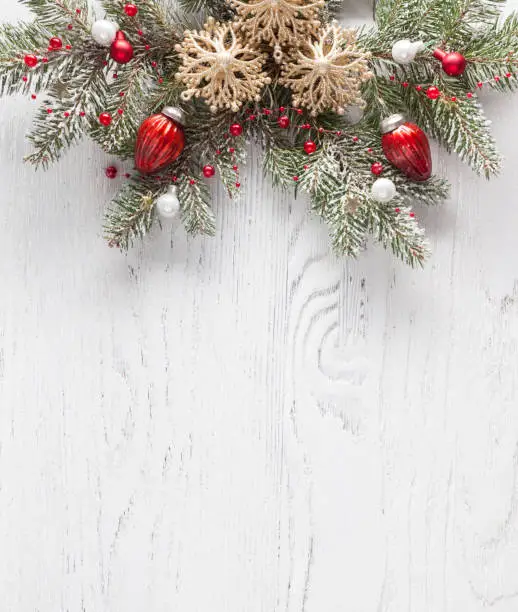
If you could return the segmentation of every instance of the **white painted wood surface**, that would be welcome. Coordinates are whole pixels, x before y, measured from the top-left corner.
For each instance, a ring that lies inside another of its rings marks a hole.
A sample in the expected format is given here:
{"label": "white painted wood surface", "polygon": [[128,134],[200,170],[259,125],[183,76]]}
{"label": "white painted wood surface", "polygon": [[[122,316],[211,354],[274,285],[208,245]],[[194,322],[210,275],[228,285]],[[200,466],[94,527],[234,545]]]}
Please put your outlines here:
{"label": "white painted wood surface", "polygon": [[[500,179],[486,183],[444,154],[437,167],[453,181],[452,200],[439,209],[418,211],[433,242],[434,256],[424,271],[410,271],[377,247],[352,263],[330,255],[325,227],[306,213],[306,202],[281,196],[263,181],[256,160],[249,165],[243,202],[216,199],[219,232],[213,240],[187,239],[182,231],[160,233],[126,258],[105,247],[100,237],[101,211],[116,186],[101,174],[109,160],[90,145],[81,146],[48,173],[35,173],[20,161],[29,148],[22,137],[30,124],[30,103],[14,99],[0,101],[0,187],[0,612],[473,612],[518,610],[518,209],[516,205],[518,147],[515,128],[518,99],[489,99],[488,111],[507,164]],[[25,14],[14,0],[2,1],[2,19],[13,20]]]}

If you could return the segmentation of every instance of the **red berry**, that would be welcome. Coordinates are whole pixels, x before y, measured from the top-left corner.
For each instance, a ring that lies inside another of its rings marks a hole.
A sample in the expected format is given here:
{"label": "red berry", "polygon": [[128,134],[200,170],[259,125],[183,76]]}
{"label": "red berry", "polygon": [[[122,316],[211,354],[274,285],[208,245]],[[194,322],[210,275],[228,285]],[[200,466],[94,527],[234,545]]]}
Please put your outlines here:
{"label": "red berry", "polygon": [[406,88],[409,86],[409,83],[407,82],[403,82],[402,85],[405,89]]}
{"label": "red berry", "polygon": [[73,29],[73,25],[71,24],[70,23],[67,27],[68,30],[72,30]]}
{"label": "red berry", "polygon": [[138,11],[138,9],[136,5],[129,3],[125,5],[124,10],[126,14],[130,17],[133,17],[137,15]]}
{"label": "red berry", "polygon": [[317,150],[317,146],[315,142],[309,140],[304,143],[304,150],[309,156]]}
{"label": "red berry", "polygon": [[293,176],[293,179],[296,183],[299,179],[299,177],[297,176]]}
{"label": "red berry", "polygon": [[249,120],[253,121],[254,120],[256,119],[256,115],[252,114],[250,115],[249,116]]}
{"label": "red berry", "polygon": [[473,97],[473,93],[469,92],[467,93],[467,97],[471,99]]}
{"label": "red berry", "polygon": [[109,126],[112,122],[112,117],[109,113],[105,112],[104,112],[99,115],[99,122],[104,126]]}
{"label": "red berry", "polygon": [[73,47],[69,44],[67,44],[65,48],[67,49],[65,50],[71,50],[72,48]]}
{"label": "red berry", "polygon": [[85,117],[86,113],[83,111],[82,111],[78,114],[82,117]]}
{"label": "red berry", "polygon": [[371,166],[371,171],[374,175],[378,176],[383,172],[384,168],[381,162],[374,162]]}
{"label": "red berry", "polygon": [[151,64],[153,68],[156,68],[157,67],[157,63],[156,61],[152,61]]}
{"label": "red berry", "polygon": [[395,208],[395,212],[398,213],[400,213],[401,209],[399,208]]}
{"label": "red berry", "polygon": [[286,115],[281,115],[283,116],[279,117],[277,122],[279,126],[279,127],[284,129],[288,128],[290,124],[290,120],[288,116]]}
{"label": "red berry", "polygon": [[79,15],[80,15],[82,11],[80,10],[82,9],[78,8],[76,10],[76,14]]}
{"label": "red berry", "polygon": [[282,105],[279,109],[280,112],[283,113],[284,113],[285,109],[284,105],[283,107]]}
{"label": "red berry", "polygon": [[150,44],[146,44],[145,46],[145,50],[148,51],[152,50],[151,49],[151,45]]}
{"label": "red berry", "polygon": [[233,166],[233,170],[237,172],[238,171],[238,167],[239,166],[235,165]]}
{"label": "red berry", "polygon": [[24,61],[25,65],[31,68],[35,67],[37,65],[38,61],[37,57],[35,55],[31,54],[27,54],[26,56],[25,54]]}
{"label": "red berry", "polygon": [[230,127],[229,131],[232,136],[237,137],[241,135],[243,131],[243,127],[238,123],[233,123]]}
{"label": "red berry", "polygon": [[351,139],[355,142],[355,143],[359,141],[359,137],[355,136]]}
{"label": "red berry", "polygon": [[452,102],[456,102],[457,101],[457,97],[456,96],[452,96],[451,99]]}
{"label": "red berry", "polygon": [[105,173],[108,179],[115,179],[117,175],[118,172],[116,167],[114,166],[110,166],[105,169]]}
{"label": "red berry", "polygon": [[478,81],[480,82],[477,83],[477,87],[480,88],[484,87],[483,86],[483,82]]}
{"label": "red berry", "polygon": [[303,166],[304,170],[308,170],[309,169],[309,165],[306,164]]}
{"label": "red berry", "polygon": [[441,94],[439,89],[435,86],[429,86],[426,92],[427,97],[432,100],[435,100],[440,97]]}
{"label": "red berry", "polygon": [[191,184],[189,185],[195,185],[196,181],[194,179],[190,179],[189,183]]}
{"label": "red berry", "polygon": [[120,109],[117,110],[119,111],[117,111],[119,115],[123,115],[124,111],[121,107]]}
{"label": "red berry", "polygon": [[52,108],[48,108],[47,111],[47,112],[49,115],[53,113],[53,109]]}
{"label": "red berry", "polygon": [[62,48],[63,44],[61,39],[57,37],[54,37],[50,39],[49,44],[49,48],[53,50],[58,50]]}
{"label": "red berry", "polygon": [[28,81],[28,77],[27,76],[23,76],[22,79],[23,82],[27,82]]}
{"label": "red berry", "polygon": [[409,212],[409,216],[412,218],[416,217],[415,216],[415,213],[411,212],[410,214]]}
{"label": "red berry", "polygon": [[240,188],[241,186],[242,185],[238,182],[235,183],[236,188]]}
{"label": "red berry", "polygon": [[233,154],[235,151],[236,150],[232,147],[230,147],[228,151],[229,151],[229,153]]}
{"label": "red berry", "polygon": [[64,117],[67,118],[70,116],[70,113],[67,111],[64,112]]}
{"label": "red berry", "polygon": [[43,57],[41,61],[43,62],[41,63],[48,63],[48,61],[49,61],[47,57]]}
{"label": "red berry", "polygon": [[158,80],[159,84],[163,84],[164,82],[164,78],[160,77]]}
{"label": "red berry", "polygon": [[415,89],[419,92],[422,91],[422,87],[421,85],[417,85]]}
{"label": "red berry", "polygon": [[32,100],[36,100],[37,96],[34,94],[31,95]]}
{"label": "red berry", "polygon": [[389,81],[393,81],[395,80],[395,76],[394,75],[390,75],[389,79],[391,80]]}
{"label": "red berry", "polygon": [[215,168],[211,165],[205,165],[203,168],[203,174],[205,178],[212,178],[215,174]]}
{"label": "red berry", "polygon": [[302,109],[298,109],[296,110],[297,114],[301,115],[303,114],[303,110]]}

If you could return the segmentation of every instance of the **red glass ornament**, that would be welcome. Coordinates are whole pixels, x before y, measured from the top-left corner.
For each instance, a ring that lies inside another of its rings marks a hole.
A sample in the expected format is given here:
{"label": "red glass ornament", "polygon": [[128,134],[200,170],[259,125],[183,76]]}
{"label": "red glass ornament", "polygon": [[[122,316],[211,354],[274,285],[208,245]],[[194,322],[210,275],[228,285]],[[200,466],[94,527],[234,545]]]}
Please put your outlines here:
{"label": "red glass ornament", "polygon": [[284,115],[281,115],[283,116],[279,117],[277,122],[279,126],[279,127],[284,129],[288,128],[290,124],[290,120],[288,116]]}
{"label": "red glass ornament", "polygon": [[115,179],[117,176],[117,172],[118,174],[117,168],[114,166],[110,166],[105,169],[105,175],[110,179]]}
{"label": "red glass ornament", "polygon": [[441,93],[439,89],[435,86],[429,86],[426,92],[427,97],[432,100],[435,100],[440,97]]}
{"label": "red glass ornament", "polygon": [[377,176],[381,175],[384,169],[383,164],[380,162],[374,162],[371,166],[371,173]]}
{"label": "red glass ornament", "polygon": [[105,112],[104,112],[99,115],[99,121],[102,125],[107,127],[108,126],[112,123],[112,117],[109,113]]}
{"label": "red glass ornament", "polygon": [[137,15],[138,11],[138,10],[137,6],[131,3],[129,3],[125,5],[124,10],[126,14],[130,17],[133,17]]}
{"label": "red glass ornament", "polygon": [[215,168],[211,165],[205,165],[203,168],[203,174],[205,178],[212,178],[215,174]]}
{"label": "red glass ornament", "polygon": [[436,49],[432,55],[441,61],[444,72],[448,75],[454,77],[462,76],[467,66],[467,61],[461,53],[455,52],[447,53],[441,49]]}
{"label": "red glass ornament", "polygon": [[50,39],[49,44],[49,48],[53,50],[58,50],[62,48],[63,44],[61,39],[57,37],[54,37]]}
{"label": "red glass ornament", "polygon": [[432,162],[429,142],[425,133],[416,125],[407,121],[403,115],[393,115],[382,121],[381,125],[383,150],[388,161],[412,180],[419,182],[425,181],[430,178],[432,170]]}
{"label": "red glass ornament", "polygon": [[116,37],[111,46],[110,51],[110,55],[112,59],[116,62],[120,64],[126,64],[133,58],[134,52],[133,48],[131,44],[126,38],[124,33],[120,30],[116,33]]}
{"label": "red glass ornament", "polygon": [[24,61],[25,65],[31,68],[35,67],[37,65],[38,61],[37,57],[36,56],[31,54],[27,54],[26,56],[25,54]]}
{"label": "red glass ornament", "polygon": [[171,164],[183,151],[185,144],[185,138],[183,124],[183,116],[180,110],[172,107],[167,107],[159,114],[153,115],[144,121],[140,127],[138,132],[135,153],[135,166],[140,172],[148,174],[156,172]]}
{"label": "red glass ornament", "polygon": [[304,143],[304,151],[309,155],[313,153],[317,150],[317,145],[312,141],[309,140]]}
{"label": "red glass ornament", "polygon": [[243,131],[243,127],[239,124],[235,123],[230,126],[230,127],[229,131],[232,136],[237,137],[241,135]]}

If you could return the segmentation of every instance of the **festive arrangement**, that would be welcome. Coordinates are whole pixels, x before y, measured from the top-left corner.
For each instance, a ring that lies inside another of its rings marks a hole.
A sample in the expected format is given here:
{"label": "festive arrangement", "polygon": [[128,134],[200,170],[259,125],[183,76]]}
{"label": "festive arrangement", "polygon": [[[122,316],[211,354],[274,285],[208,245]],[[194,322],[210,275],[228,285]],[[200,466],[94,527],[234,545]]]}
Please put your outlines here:
{"label": "festive arrangement", "polygon": [[[45,168],[85,134],[91,137],[108,153],[122,160],[133,159],[134,168],[106,213],[105,232],[109,245],[125,249],[148,232],[156,220],[181,216],[188,232],[214,234],[215,226],[209,186],[218,179],[232,197],[241,191],[240,173],[251,141],[263,147],[265,173],[279,186],[309,194],[312,210],[328,223],[334,248],[345,255],[357,256],[370,234],[410,265],[422,264],[430,250],[411,206],[414,202],[435,203],[447,197],[446,181],[433,176],[429,137],[437,139],[448,151],[456,153],[477,172],[488,177],[498,172],[501,161],[477,96],[482,88],[511,91],[517,83],[518,18],[514,15],[501,19],[502,0],[377,0],[375,26],[348,28],[346,11],[339,0],[182,0],[178,6],[166,0],[100,0],[101,15],[85,0],[19,0],[34,12],[34,22],[0,25],[0,95],[24,94],[41,103],[29,138],[34,148],[27,161]],[[107,178],[115,178],[120,172],[116,164],[106,169]],[[343,7],[339,23],[335,12]]]}

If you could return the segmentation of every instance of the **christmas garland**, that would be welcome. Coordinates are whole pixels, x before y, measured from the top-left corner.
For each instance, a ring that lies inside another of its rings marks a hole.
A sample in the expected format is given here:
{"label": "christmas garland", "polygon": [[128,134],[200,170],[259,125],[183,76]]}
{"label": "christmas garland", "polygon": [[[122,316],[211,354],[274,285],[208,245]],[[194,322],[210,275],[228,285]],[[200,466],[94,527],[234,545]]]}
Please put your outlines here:
{"label": "christmas garland", "polygon": [[[0,95],[24,94],[41,101],[29,139],[35,148],[26,160],[44,169],[86,133],[112,156],[134,160],[134,169],[106,212],[105,233],[110,245],[125,249],[148,233],[155,220],[181,216],[188,232],[214,234],[215,222],[211,207],[210,184],[217,176],[232,197],[241,190],[240,173],[251,140],[264,149],[264,168],[275,184],[308,193],[312,209],[328,223],[334,248],[345,255],[357,256],[371,234],[408,264],[422,264],[430,250],[411,206],[413,202],[435,203],[447,197],[447,182],[433,175],[428,135],[467,162],[475,172],[489,177],[499,171],[501,160],[477,95],[484,86],[503,92],[516,87],[518,19],[514,14],[501,20],[502,0],[378,0],[374,27],[357,29],[338,24],[334,19],[340,0],[185,0],[175,7],[166,0],[101,0],[102,16],[85,0],[19,0],[34,12],[34,22],[0,25]],[[106,168],[108,178],[117,176],[117,166]],[[361,119],[353,121],[361,108]]]}

